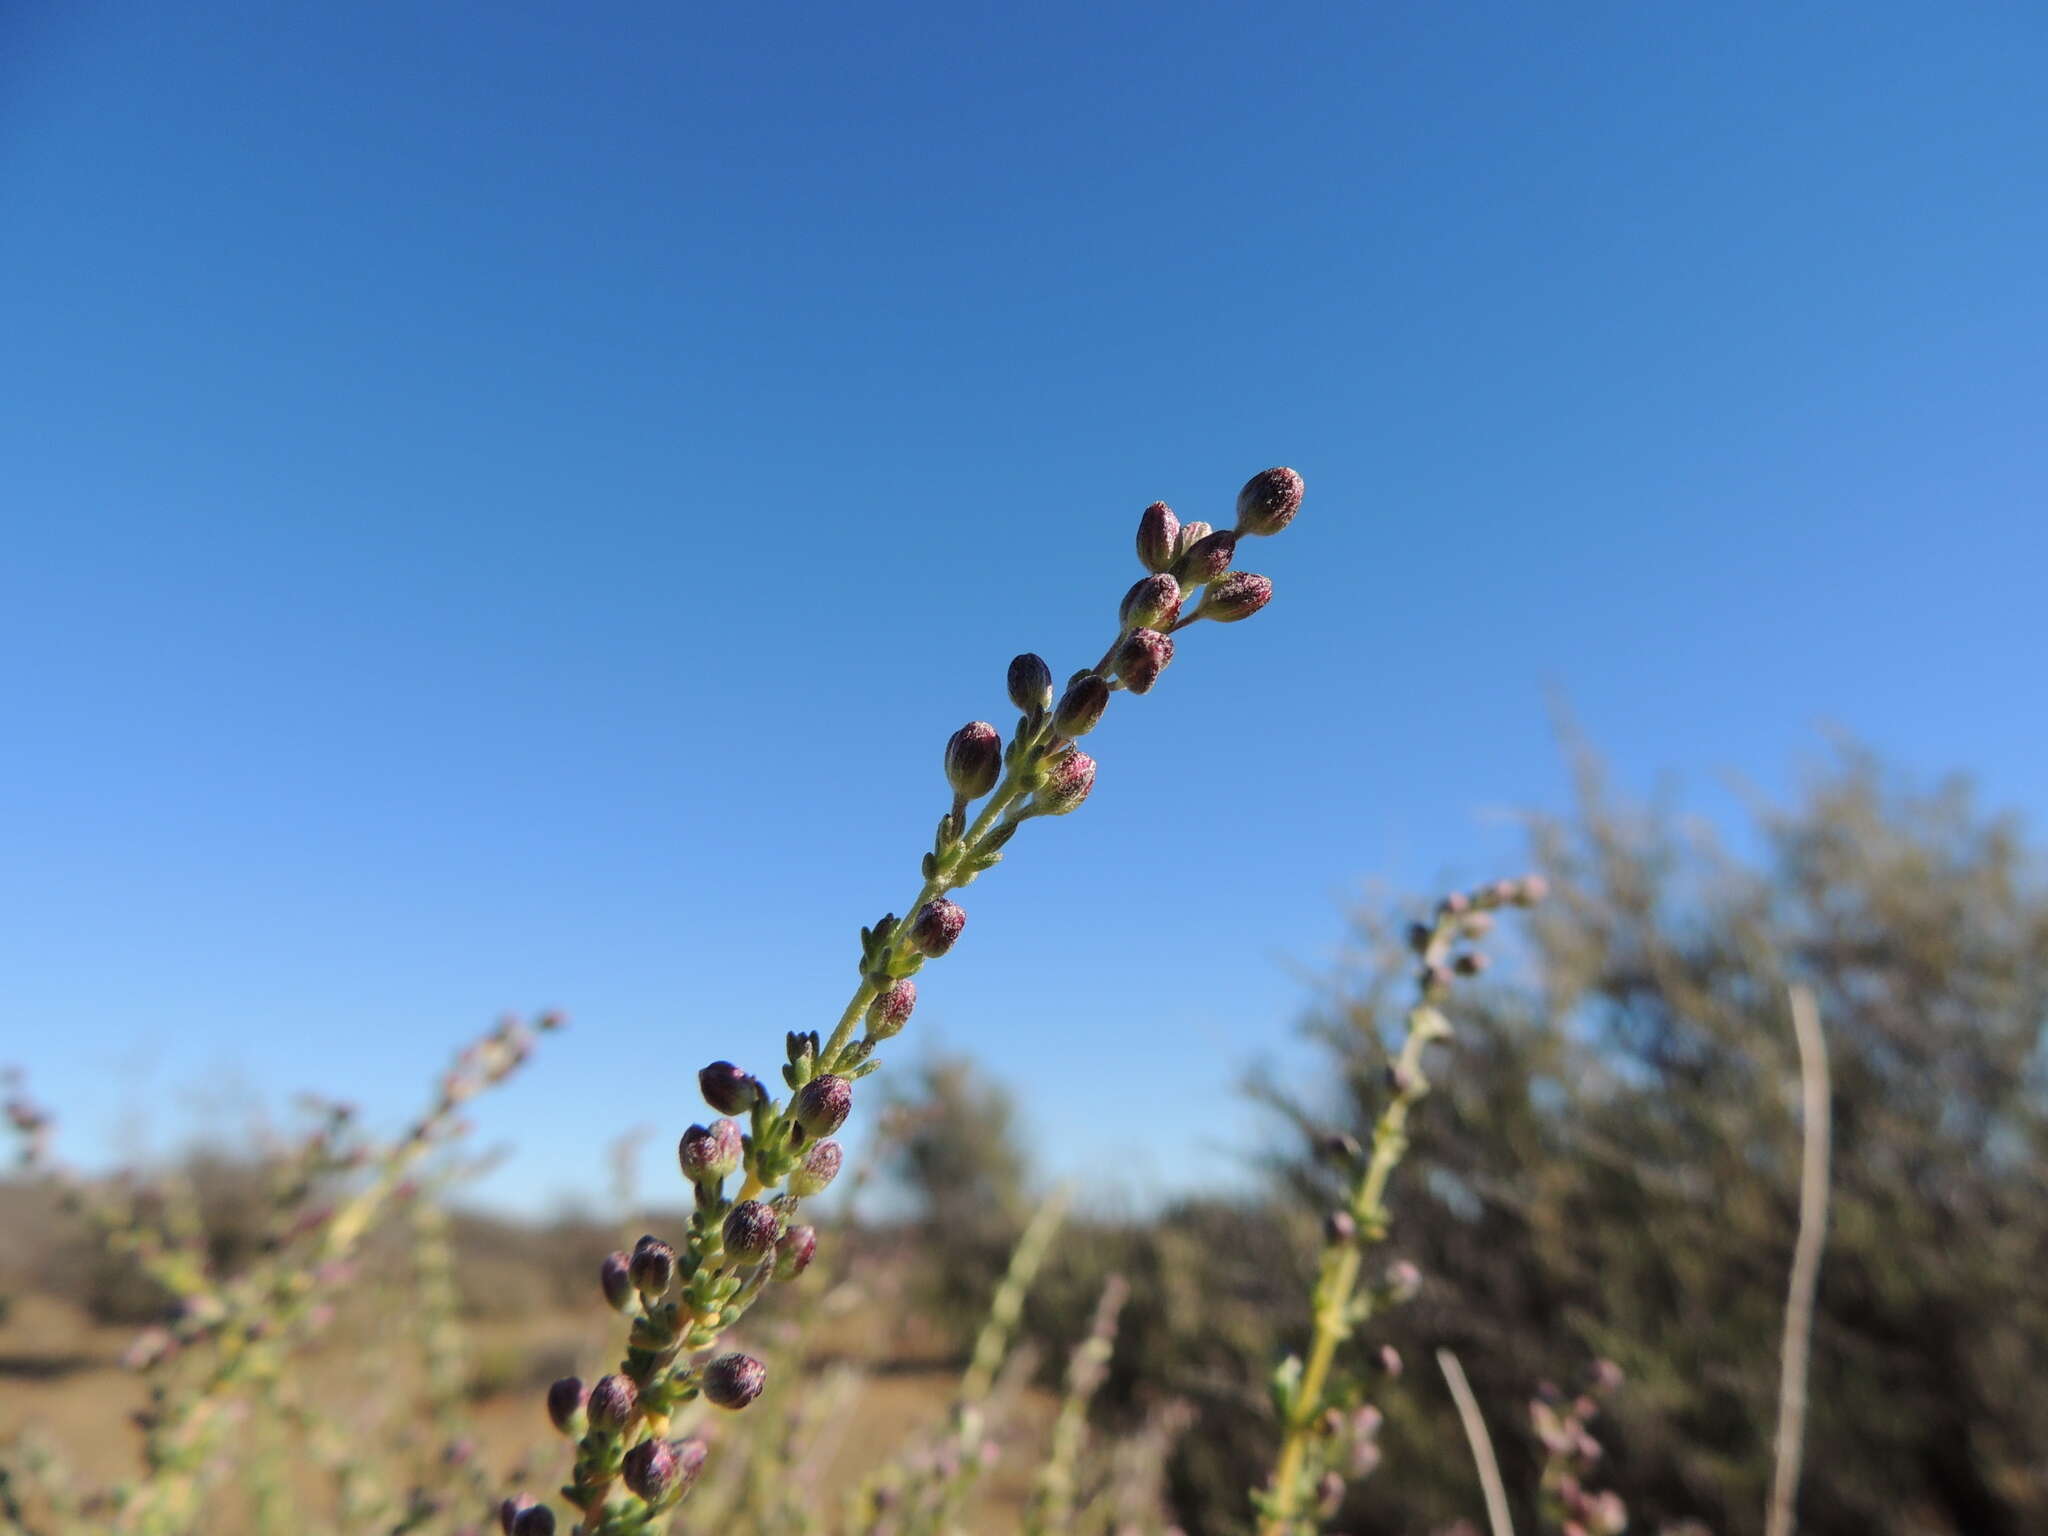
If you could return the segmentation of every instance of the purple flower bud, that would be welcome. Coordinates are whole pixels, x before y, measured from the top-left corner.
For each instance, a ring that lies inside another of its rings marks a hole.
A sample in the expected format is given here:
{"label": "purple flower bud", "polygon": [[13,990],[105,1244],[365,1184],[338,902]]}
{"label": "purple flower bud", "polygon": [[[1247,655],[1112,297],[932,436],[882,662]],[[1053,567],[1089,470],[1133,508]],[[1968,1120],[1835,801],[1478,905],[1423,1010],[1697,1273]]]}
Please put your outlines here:
{"label": "purple flower bud", "polygon": [[756,1199],[738,1202],[727,1215],[723,1228],[724,1247],[729,1255],[745,1263],[760,1259],[770,1253],[783,1232],[782,1218],[775,1209]]}
{"label": "purple flower bud", "polygon": [[912,946],[924,956],[934,958],[945,955],[954,945],[966,923],[966,912],[956,904],[944,898],[938,898],[923,904],[913,916],[909,936]]}
{"label": "purple flower bud", "polygon": [[720,1119],[710,1127],[691,1125],[679,1140],[678,1154],[681,1171],[693,1184],[717,1183],[734,1172],[740,1166],[744,1153],[743,1138],[737,1123],[729,1119]]}
{"label": "purple flower bud", "polygon": [[1175,514],[1164,502],[1154,502],[1141,515],[1136,542],[1138,558],[1147,570],[1155,573],[1167,571],[1173,563],[1181,526]]}
{"label": "purple flower bud", "polygon": [[828,1136],[844,1124],[849,1115],[853,1096],[852,1084],[848,1079],[834,1074],[823,1074],[809,1081],[796,1095],[793,1110],[795,1119],[807,1135],[813,1137]]}
{"label": "purple flower bud", "polygon": [[555,1381],[549,1389],[547,1396],[547,1411],[550,1419],[559,1431],[568,1435],[576,1435],[577,1424],[583,1413],[588,1394],[585,1386],[579,1377],[570,1376]]}
{"label": "purple flower bud", "polygon": [[1179,617],[1181,603],[1181,591],[1178,583],[1171,574],[1155,574],[1141,579],[1128,590],[1120,607],[1120,621],[1128,628],[1168,628]]}
{"label": "purple flower bud", "polygon": [[739,1115],[749,1112],[763,1096],[762,1086],[758,1078],[743,1071],[729,1061],[716,1061],[701,1070],[698,1076],[700,1090],[707,1104],[722,1115]]}
{"label": "purple flower bud", "polygon": [[842,1167],[843,1152],[839,1142],[827,1140],[815,1143],[788,1177],[787,1187],[792,1196],[807,1197],[820,1193],[832,1183]]}
{"label": "purple flower bud", "polygon": [[630,1260],[625,1252],[614,1252],[606,1257],[600,1267],[601,1286],[606,1300],[614,1309],[623,1312],[630,1309],[633,1290],[630,1277]]}
{"label": "purple flower bud", "polygon": [[533,1506],[533,1501],[524,1494],[503,1499],[497,1509],[498,1521],[505,1536],[510,1536],[517,1518],[523,1512]]}
{"label": "purple flower bud", "polygon": [[1357,1237],[1357,1223],[1348,1211],[1339,1209],[1328,1212],[1324,1222],[1324,1234],[1326,1242],[1333,1246],[1348,1244]]}
{"label": "purple flower bud", "polygon": [[1238,622],[1253,615],[1270,601],[1273,588],[1270,578],[1250,572],[1234,572],[1224,576],[1205,589],[1203,598],[1197,609],[1197,617],[1223,623]]}
{"label": "purple flower bud", "polygon": [[1391,1378],[1397,1378],[1402,1374],[1404,1367],[1402,1357],[1393,1345],[1382,1345],[1377,1353],[1377,1360],[1381,1370]]}
{"label": "purple flower bud", "polygon": [[790,1280],[800,1275],[810,1266],[818,1243],[815,1227],[806,1224],[791,1227],[777,1244],[774,1278],[778,1280]]}
{"label": "purple flower bud", "polygon": [[1047,765],[1045,781],[1034,794],[1033,807],[1039,814],[1064,815],[1078,808],[1092,790],[1097,768],[1095,760],[1080,751],[1068,751]]}
{"label": "purple flower bud", "polygon": [[1049,666],[1044,659],[1034,653],[1024,653],[1014,658],[1008,669],[1007,682],[1009,697],[1016,708],[1026,713],[1047,708],[1051,705],[1053,696],[1053,677]]}
{"label": "purple flower bud", "polygon": [[1184,590],[1210,584],[1228,571],[1234,558],[1239,535],[1234,531],[1227,530],[1206,535],[1186,549],[1175,564],[1174,574]]}
{"label": "purple flower bud", "polygon": [[1451,892],[1440,899],[1437,909],[1440,916],[1459,916],[1469,911],[1472,905],[1471,897],[1462,892]]}
{"label": "purple flower bud", "polygon": [[1469,977],[1478,975],[1486,969],[1488,964],[1488,956],[1478,952],[1464,952],[1454,957],[1453,968],[1456,974]]}
{"label": "purple flower bud", "polygon": [[660,1504],[677,1484],[680,1469],[679,1460],[673,1447],[666,1440],[648,1438],[626,1451],[621,1467],[622,1479],[630,1491],[649,1504]]}
{"label": "purple flower bud", "polygon": [[1134,694],[1142,694],[1150,690],[1173,657],[1174,643],[1170,637],[1151,629],[1141,628],[1132,632],[1122,643],[1115,658],[1115,671],[1126,687]]}
{"label": "purple flower bud", "polygon": [[1088,734],[1101,719],[1110,697],[1110,689],[1106,680],[1097,673],[1090,672],[1079,677],[1067,688],[1056,709],[1053,722],[1055,731],[1060,735],[1071,738]]}
{"label": "purple flower bud", "polygon": [[974,721],[960,728],[948,741],[944,757],[945,774],[956,795],[969,800],[985,795],[996,783],[1001,771],[1003,751],[1001,737],[993,725],[984,721]]}
{"label": "purple flower bud", "polygon": [[886,1040],[901,1032],[911,1016],[916,1003],[917,991],[914,980],[904,979],[895,982],[875,998],[868,1008],[866,1016],[867,1033],[873,1040]]}
{"label": "purple flower bud", "polygon": [[1194,546],[1214,532],[1212,525],[1205,521],[1196,520],[1182,523],[1175,541],[1174,556],[1176,563],[1188,553]]}
{"label": "purple flower bud", "polygon": [[1319,1142],[1318,1149],[1325,1158],[1341,1166],[1355,1164],[1362,1154],[1362,1148],[1358,1140],[1348,1133],[1333,1132],[1324,1135]]}
{"label": "purple flower bud", "polygon": [[620,1432],[633,1421],[637,1408],[637,1388],[630,1378],[615,1374],[607,1374],[598,1380],[586,1400],[586,1411],[591,1427],[609,1432]]}
{"label": "purple flower bud", "polygon": [[676,1264],[676,1252],[670,1245],[648,1234],[640,1239],[629,1261],[629,1274],[634,1286],[647,1298],[657,1298],[666,1292],[674,1277]]}
{"label": "purple flower bud", "polygon": [[745,1407],[759,1396],[765,1384],[766,1368],[759,1360],[743,1354],[733,1353],[713,1359],[703,1370],[701,1385],[704,1396],[716,1406],[736,1411]]}
{"label": "purple flower bud", "polygon": [[549,1506],[536,1504],[519,1512],[511,1523],[511,1536],[554,1536],[556,1529],[556,1519]]}
{"label": "purple flower bud", "polygon": [[1237,503],[1238,532],[1262,536],[1276,534],[1287,526],[1299,510],[1305,486],[1300,475],[1290,468],[1275,467],[1252,477],[1240,491]]}

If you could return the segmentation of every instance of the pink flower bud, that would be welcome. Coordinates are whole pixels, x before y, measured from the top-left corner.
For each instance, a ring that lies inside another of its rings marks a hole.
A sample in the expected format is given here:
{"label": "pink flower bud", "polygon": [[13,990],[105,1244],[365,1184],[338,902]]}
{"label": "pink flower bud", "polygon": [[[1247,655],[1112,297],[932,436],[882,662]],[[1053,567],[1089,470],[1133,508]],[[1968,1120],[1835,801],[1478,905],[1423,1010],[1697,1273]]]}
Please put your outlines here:
{"label": "pink flower bud", "polygon": [[1094,728],[1102,716],[1109,700],[1110,690],[1107,681],[1097,673],[1090,672],[1082,675],[1069,685],[1054,714],[1054,730],[1062,736],[1073,738],[1085,735]]}
{"label": "pink flower bud", "polygon": [[736,1411],[745,1407],[759,1396],[765,1384],[766,1370],[760,1360],[735,1352],[715,1359],[704,1368],[701,1383],[704,1396],[716,1406]]}
{"label": "pink flower bud", "polygon": [[793,1110],[795,1119],[809,1137],[828,1136],[844,1124],[849,1115],[853,1096],[852,1084],[846,1078],[832,1074],[823,1074],[809,1081],[796,1095]]}
{"label": "pink flower bud", "polygon": [[735,1204],[723,1224],[724,1247],[729,1255],[745,1263],[763,1258],[772,1251],[783,1232],[782,1218],[775,1209],[757,1200],[746,1200]]}
{"label": "pink flower bud", "polygon": [[762,1085],[756,1077],[743,1071],[730,1062],[721,1060],[712,1063],[701,1070],[698,1076],[700,1090],[708,1105],[722,1115],[737,1115],[749,1112],[763,1095]]}
{"label": "pink flower bud", "polygon": [[1014,658],[1008,670],[1007,683],[1010,700],[1015,707],[1025,713],[1050,707],[1053,696],[1053,680],[1050,668],[1044,659],[1033,653],[1025,653]]}
{"label": "pink flower bud", "polygon": [[955,945],[966,921],[966,912],[956,904],[944,898],[938,898],[924,904],[913,916],[909,936],[912,945],[922,955],[932,958],[943,956]]}
{"label": "pink flower bud", "polygon": [[1002,740],[995,727],[986,721],[974,721],[962,727],[949,739],[944,756],[945,773],[954,792],[965,799],[978,798],[993,788],[1002,770]]}
{"label": "pink flower bud", "polygon": [[1125,687],[1135,694],[1143,694],[1150,690],[1173,657],[1174,643],[1170,637],[1151,629],[1141,628],[1132,632],[1123,642],[1115,659],[1115,671]]}
{"label": "pink flower bud", "polygon": [[1174,574],[1184,589],[1192,589],[1215,581],[1230,569],[1239,537],[1235,531],[1226,531],[1208,534],[1188,548],[1175,563]]}
{"label": "pink flower bud", "polygon": [[916,1003],[917,991],[914,980],[904,979],[892,984],[871,1002],[866,1014],[867,1034],[875,1040],[886,1040],[901,1032],[911,1016]]}
{"label": "pink flower bud", "polygon": [[1136,542],[1138,558],[1147,570],[1155,573],[1167,571],[1173,563],[1181,525],[1172,510],[1163,502],[1154,502],[1141,515]]}
{"label": "pink flower bud", "polygon": [[621,1465],[621,1477],[630,1491],[649,1504],[660,1504],[675,1486],[678,1479],[679,1465],[675,1451],[667,1441],[648,1438],[626,1452]]}
{"label": "pink flower bud", "polygon": [[1234,572],[1222,577],[1205,589],[1203,598],[1196,611],[1197,617],[1223,623],[1237,622],[1249,617],[1265,606],[1271,599],[1273,588],[1269,578],[1251,572]]}
{"label": "pink flower bud", "polygon": [[1034,794],[1033,808],[1043,815],[1065,815],[1078,808],[1092,790],[1097,766],[1094,759],[1076,750],[1070,750],[1047,765],[1045,781]]}
{"label": "pink flower bud", "polygon": [[830,1185],[839,1173],[843,1160],[843,1152],[839,1142],[827,1140],[815,1143],[788,1177],[787,1188],[792,1195],[805,1198],[820,1193]]}
{"label": "pink flower bud", "polygon": [[809,1266],[814,1256],[817,1244],[816,1228],[806,1224],[792,1227],[777,1244],[774,1278],[778,1280],[791,1280],[802,1274]]}
{"label": "pink flower bud", "polygon": [[717,1183],[738,1169],[744,1154],[743,1136],[737,1123],[729,1119],[720,1119],[708,1128],[701,1125],[691,1125],[680,1139],[678,1149],[679,1163],[684,1176],[694,1184]]}
{"label": "pink flower bud", "polygon": [[1181,605],[1180,585],[1171,574],[1155,574],[1141,579],[1128,590],[1120,607],[1120,621],[1128,628],[1164,629],[1170,627],[1179,616]]}
{"label": "pink flower bud", "polygon": [[1241,490],[1237,502],[1238,532],[1263,536],[1277,533],[1288,525],[1299,510],[1304,491],[1302,477],[1290,468],[1279,467],[1267,470],[1251,478]]}
{"label": "pink flower bud", "polygon": [[638,1406],[636,1387],[630,1379],[621,1375],[609,1374],[600,1378],[589,1394],[586,1404],[587,1419],[593,1428],[614,1433],[621,1431],[633,1422]]}

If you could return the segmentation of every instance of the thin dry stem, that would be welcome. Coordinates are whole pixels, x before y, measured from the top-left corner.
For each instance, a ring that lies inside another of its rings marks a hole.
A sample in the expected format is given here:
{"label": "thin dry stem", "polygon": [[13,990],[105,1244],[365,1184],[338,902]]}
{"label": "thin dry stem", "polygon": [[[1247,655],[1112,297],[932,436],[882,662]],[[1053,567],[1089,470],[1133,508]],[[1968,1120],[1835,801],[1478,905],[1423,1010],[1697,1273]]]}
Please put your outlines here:
{"label": "thin dry stem", "polygon": [[1831,1090],[1825,1043],[1815,999],[1807,988],[1791,988],[1789,1002],[1801,1064],[1803,1145],[1799,1219],[1781,1347],[1781,1377],[1774,1471],[1765,1536],[1791,1536],[1795,1529],[1795,1504],[1802,1460],[1812,1320],[1827,1220],[1831,1126]]}

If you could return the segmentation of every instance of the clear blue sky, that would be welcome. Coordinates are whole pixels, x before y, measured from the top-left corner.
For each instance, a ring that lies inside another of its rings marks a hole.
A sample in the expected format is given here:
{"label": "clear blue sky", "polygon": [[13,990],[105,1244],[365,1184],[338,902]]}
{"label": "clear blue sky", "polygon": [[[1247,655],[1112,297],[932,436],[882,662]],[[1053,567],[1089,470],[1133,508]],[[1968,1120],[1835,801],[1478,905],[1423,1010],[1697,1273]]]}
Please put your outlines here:
{"label": "clear blue sky", "polygon": [[1291,462],[1311,487],[1296,527],[1253,552],[1280,592],[1252,623],[1193,631],[1157,692],[1113,708],[1092,803],[1029,832],[966,900],[973,920],[906,1035],[974,1051],[1024,1096],[1050,1168],[1103,1171],[1140,1196],[1228,1174],[1260,1131],[1233,1084],[1254,1057],[1305,1067],[1289,1031],[1364,879],[1410,888],[1519,866],[1508,806],[1562,803],[1552,689],[1638,790],[1676,773],[1704,814],[1726,814],[1725,773],[1780,787],[1838,724],[1920,770],[1971,769],[1997,799],[2041,811],[2048,370],[2048,19],[2035,4],[1443,4],[295,5],[16,0],[0,11],[0,614],[0,1057],[26,1064],[88,1158],[239,1121],[308,1084],[358,1097],[386,1124],[498,1009],[563,1006],[576,1025],[477,1120],[514,1150],[485,1193],[527,1205],[601,1187],[608,1136],[647,1123],[658,1189],[708,1056],[770,1066],[784,1029],[828,1024],[852,979],[855,928],[911,892],[951,728],[1001,711],[1004,663],[1029,646],[1067,672],[1102,646],[1145,502],[1218,515],[1250,470]]}

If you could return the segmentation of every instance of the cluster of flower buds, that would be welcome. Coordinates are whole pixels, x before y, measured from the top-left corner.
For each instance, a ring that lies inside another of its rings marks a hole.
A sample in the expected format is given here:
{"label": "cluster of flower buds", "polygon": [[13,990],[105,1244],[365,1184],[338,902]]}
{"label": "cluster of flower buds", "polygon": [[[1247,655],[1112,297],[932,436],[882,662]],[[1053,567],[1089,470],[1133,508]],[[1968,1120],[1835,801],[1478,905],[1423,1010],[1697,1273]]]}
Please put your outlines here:
{"label": "cluster of flower buds", "polygon": [[[877,1068],[876,1049],[904,1029],[917,1003],[916,973],[960,942],[968,915],[952,896],[995,865],[1026,820],[1073,813],[1093,792],[1098,765],[1077,743],[1099,725],[1114,691],[1148,692],[1174,657],[1174,633],[1202,619],[1229,624],[1249,617],[1271,600],[1270,580],[1231,568],[1242,539],[1279,533],[1300,509],[1303,480],[1292,469],[1274,468],[1253,477],[1239,493],[1233,527],[1181,521],[1161,502],[1141,515],[1137,549],[1147,574],[1124,595],[1114,639],[1100,661],[1056,687],[1052,666],[1035,653],[1019,654],[1007,666],[1006,692],[1019,717],[1008,739],[992,721],[971,720],[947,738],[941,760],[950,800],[921,864],[924,885],[910,903],[860,931],[859,986],[828,1038],[815,1031],[790,1031],[782,1075],[790,1096],[778,1101],[761,1078],[726,1060],[715,1061],[699,1072],[699,1090],[718,1118],[685,1130],[677,1154],[697,1205],[687,1238],[672,1245],[651,1238],[606,1260],[599,1275],[606,1302],[633,1321],[622,1369],[586,1394],[574,1379],[555,1384],[548,1411],[560,1430],[578,1440],[576,1471],[566,1493],[585,1515],[585,1536],[641,1530],[645,1514],[618,1513],[611,1499],[619,1482],[644,1503],[654,1503],[641,1484],[680,1498],[661,1474],[680,1450],[651,1451],[674,1405],[698,1394],[721,1407],[741,1409],[763,1389],[760,1362],[730,1354],[696,1365],[771,1280],[794,1280],[813,1260],[818,1233],[793,1219],[800,1201],[825,1191],[842,1167],[842,1148],[830,1138],[852,1115],[856,1083]],[[598,1396],[610,1381],[635,1393],[624,1418]]]}
{"label": "cluster of flower buds", "polygon": [[1626,1505],[1614,1491],[1593,1491],[1585,1485],[1602,1459],[1603,1449],[1588,1427],[1599,1414],[1602,1401],[1620,1387],[1623,1373],[1612,1361],[1600,1360],[1591,1369],[1585,1389],[1569,1397],[1551,1384],[1544,1384],[1530,1406],[1531,1425],[1546,1454],[1541,1485],[1545,1513],[1562,1536],[1621,1536],[1628,1523]]}

